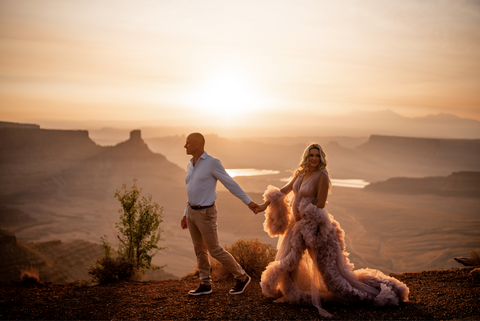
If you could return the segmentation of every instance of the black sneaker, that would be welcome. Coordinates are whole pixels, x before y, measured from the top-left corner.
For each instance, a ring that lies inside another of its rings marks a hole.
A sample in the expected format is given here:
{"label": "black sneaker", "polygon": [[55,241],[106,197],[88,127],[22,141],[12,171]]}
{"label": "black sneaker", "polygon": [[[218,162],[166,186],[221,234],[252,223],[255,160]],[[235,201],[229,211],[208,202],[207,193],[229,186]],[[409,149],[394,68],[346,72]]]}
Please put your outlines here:
{"label": "black sneaker", "polygon": [[189,295],[193,295],[194,296],[210,294],[212,293],[211,285],[201,284],[200,285],[196,290],[192,290],[188,292]]}
{"label": "black sneaker", "polygon": [[236,280],[237,283],[236,284],[229,292],[231,294],[239,294],[243,293],[248,284],[250,283],[251,279],[247,274],[247,278],[243,281]]}

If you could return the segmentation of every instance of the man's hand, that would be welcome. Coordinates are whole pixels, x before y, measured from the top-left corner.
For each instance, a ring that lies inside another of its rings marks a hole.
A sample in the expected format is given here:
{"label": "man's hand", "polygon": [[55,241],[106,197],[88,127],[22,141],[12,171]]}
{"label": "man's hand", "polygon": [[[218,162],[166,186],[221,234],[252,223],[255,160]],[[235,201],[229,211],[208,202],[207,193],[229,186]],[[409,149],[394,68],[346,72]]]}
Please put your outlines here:
{"label": "man's hand", "polygon": [[184,215],[181,221],[181,227],[182,229],[186,229],[188,228],[187,217],[185,216]]}
{"label": "man's hand", "polygon": [[258,206],[255,202],[253,202],[253,201],[249,203],[248,206],[251,211],[256,214],[257,214],[256,211],[256,210]]}

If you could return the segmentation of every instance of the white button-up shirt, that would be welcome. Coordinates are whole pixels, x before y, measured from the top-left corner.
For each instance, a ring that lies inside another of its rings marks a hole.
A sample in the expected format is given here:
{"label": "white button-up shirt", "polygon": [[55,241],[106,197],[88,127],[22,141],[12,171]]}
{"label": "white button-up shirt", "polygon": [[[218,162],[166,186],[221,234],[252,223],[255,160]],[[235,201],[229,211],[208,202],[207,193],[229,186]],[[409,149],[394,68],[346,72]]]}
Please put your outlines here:
{"label": "white button-up shirt", "polygon": [[217,179],[235,196],[247,205],[251,203],[251,199],[232,178],[225,170],[220,161],[204,152],[197,161],[194,167],[193,162],[193,157],[188,164],[186,177],[187,195],[188,199],[185,210],[184,215],[186,215],[189,204],[193,206],[207,206],[213,204],[217,197],[216,189]]}

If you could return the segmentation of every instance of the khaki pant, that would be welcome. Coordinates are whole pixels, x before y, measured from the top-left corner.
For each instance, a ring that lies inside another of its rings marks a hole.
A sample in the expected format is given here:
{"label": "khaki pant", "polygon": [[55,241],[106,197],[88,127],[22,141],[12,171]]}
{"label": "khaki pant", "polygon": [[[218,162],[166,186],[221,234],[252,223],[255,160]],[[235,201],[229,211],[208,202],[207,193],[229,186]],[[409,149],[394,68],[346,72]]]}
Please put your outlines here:
{"label": "khaki pant", "polygon": [[191,236],[197,260],[201,282],[203,284],[211,284],[210,269],[210,265],[208,253],[214,258],[223,264],[224,267],[238,280],[243,281],[246,277],[246,273],[240,265],[236,261],[231,254],[219,245],[217,229],[217,213],[216,204],[207,209],[195,210],[188,207],[187,214],[188,226]]}

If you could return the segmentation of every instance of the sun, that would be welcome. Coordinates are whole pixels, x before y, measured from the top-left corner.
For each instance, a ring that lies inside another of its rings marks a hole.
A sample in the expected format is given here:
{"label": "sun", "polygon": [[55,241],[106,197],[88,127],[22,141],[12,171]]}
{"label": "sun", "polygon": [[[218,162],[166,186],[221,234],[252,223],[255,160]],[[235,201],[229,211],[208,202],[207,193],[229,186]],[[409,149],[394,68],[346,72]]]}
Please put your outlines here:
{"label": "sun", "polygon": [[266,101],[254,86],[253,82],[239,72],[227,71],[223,71],[215,74],[206,79],[191,96],[190,102],[195,108],[200,108],[203,113],[213,115],[218,118],[231,118],[247,115],[264,106]]}

